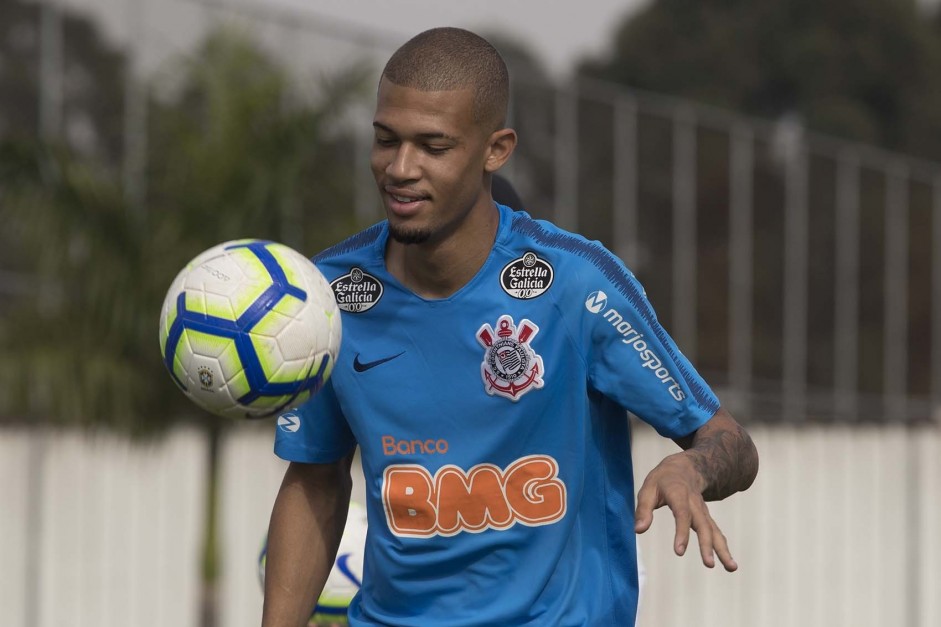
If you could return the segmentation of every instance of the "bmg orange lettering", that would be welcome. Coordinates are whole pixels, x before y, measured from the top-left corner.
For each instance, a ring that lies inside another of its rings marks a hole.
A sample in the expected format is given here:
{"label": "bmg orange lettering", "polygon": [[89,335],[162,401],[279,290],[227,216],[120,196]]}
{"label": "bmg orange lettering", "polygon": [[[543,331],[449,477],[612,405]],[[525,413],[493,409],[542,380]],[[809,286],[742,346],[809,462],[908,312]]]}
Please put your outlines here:
{"label": "bmg orange lettering", "polygon": [[452,465],[444,466],[433,476],[426,468],[413,464],[388,466],[384,472],[382,491],[387,522],[391,531],[398,536],[430,537],[435,535],[450,536],[464,531],[479,532],[489,529],[505,529],[517,523],[533,526],[552,524],[563,518],[566,511],[566,486],[558,476],[558,462],[548,455],[533,455],[518,459],[503,470],[493,464],[480,464],[467,471]]}

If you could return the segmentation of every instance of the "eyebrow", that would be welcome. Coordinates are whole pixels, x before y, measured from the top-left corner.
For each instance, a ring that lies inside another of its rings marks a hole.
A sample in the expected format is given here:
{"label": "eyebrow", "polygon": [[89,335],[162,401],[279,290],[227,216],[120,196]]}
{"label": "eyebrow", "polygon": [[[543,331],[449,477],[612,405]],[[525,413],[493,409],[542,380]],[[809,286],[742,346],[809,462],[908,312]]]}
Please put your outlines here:
{"label": "eyebrow", "polygon": [[[424,133],[417,133],[416,138],[424,140],[445,139],[459,144],[459,139],[451,135],[441,132],[426,132]],[[373,122],[373,127],[378,130],[382,130],[395,135],[399,135],[393,129],[379,122]]]}

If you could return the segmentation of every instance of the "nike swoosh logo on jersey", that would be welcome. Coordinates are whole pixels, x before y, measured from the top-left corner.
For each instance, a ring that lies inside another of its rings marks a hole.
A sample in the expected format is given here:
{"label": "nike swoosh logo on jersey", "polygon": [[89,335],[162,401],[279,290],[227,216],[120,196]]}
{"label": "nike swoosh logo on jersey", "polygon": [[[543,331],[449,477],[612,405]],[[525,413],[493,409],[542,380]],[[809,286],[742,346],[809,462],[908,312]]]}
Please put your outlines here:
{"label": "nike swoosh logo on jersey", "polygon": [[397,354],[377,360],[368,362],[360,362],[358,353],[354,358],[353,367],[356,372],[363,372],[392,360],[402,355],[406,351],[403,351]]}

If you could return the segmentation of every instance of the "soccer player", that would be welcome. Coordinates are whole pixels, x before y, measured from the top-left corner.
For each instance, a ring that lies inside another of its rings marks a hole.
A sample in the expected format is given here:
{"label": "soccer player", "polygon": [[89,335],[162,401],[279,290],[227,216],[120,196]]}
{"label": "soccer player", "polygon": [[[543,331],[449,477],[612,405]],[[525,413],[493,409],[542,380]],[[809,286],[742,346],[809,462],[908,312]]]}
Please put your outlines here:
{"label": "soccer player", "polygon": [[[695,530],[702,563],[737,569],[728,544],[705,504],[749,487],[758,471],[755,446],[663,329],[634,274],[601,245],[493,202],[490,180],[510,157],[517,143],[517,132],[505,126],[509,88],[506,65],[489,42],[463,29],[441,28],[420,33],[396,51],[385,66],[378,88],[371,165],[388,218],[313,258],[332,285],[343,317],[343,343],[330,380],[276,432],[275,453],[290,462],[271,514],[263,626],[303,626],[333,562],[350,495],[350,454],[360,446],[369,526],[361,590],[349,607],[350,625],[445,626],[492,625],[634,625],[637,604],[636,535],[649,529],[655,509],[667,505],[675,519],[674,551],[682,556]],[[681,446],[648,474],[635,499],[627,410]]]}

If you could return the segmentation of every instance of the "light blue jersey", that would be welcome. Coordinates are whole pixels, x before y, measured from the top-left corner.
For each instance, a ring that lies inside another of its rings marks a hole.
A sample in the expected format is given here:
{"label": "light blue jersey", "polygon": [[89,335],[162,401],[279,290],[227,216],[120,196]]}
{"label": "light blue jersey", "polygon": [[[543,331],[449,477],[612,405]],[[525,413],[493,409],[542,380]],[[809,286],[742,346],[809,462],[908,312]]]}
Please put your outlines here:
{"label": "light blue jersey", "polygon": [[627,409],[668,437],[685,437],[706,422],[720,406],[715,396],[660,325],[640,285],[622,263],[602,246],[500,205],[500,223],[494,247],[485,264],[470,282],[447,299],[426,300],[406,289],[384,269],[387,223],[379,223],[313,259],[332,285],[343,315],[343,344],[330,381],[308,404],[280,418],[274,450],[283,459],[302,462],[333,462],[360,445],[366,484],[368,531],[362,590],[350,607],[351,625],[441,626],[488,625],[634,625],[638,589],[633,525],[634,491]]}

